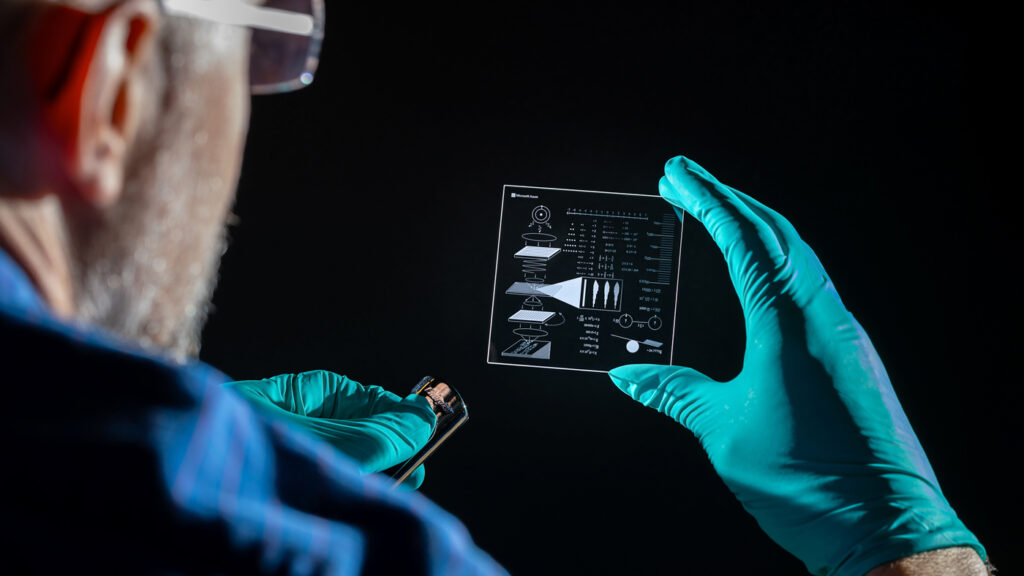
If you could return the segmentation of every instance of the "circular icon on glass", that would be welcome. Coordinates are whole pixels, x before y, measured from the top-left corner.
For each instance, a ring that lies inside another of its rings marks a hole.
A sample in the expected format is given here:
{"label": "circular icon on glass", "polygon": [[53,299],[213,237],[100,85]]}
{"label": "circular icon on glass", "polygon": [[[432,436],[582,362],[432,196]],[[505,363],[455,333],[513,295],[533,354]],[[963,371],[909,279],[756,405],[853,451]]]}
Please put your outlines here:
{"label": "circular icon on glass", "polygon": [[547,223],[551,216],[550,211],[547,207],[542,205],[538,205],[533,209],[532,216],[535,223],[542,224]]}

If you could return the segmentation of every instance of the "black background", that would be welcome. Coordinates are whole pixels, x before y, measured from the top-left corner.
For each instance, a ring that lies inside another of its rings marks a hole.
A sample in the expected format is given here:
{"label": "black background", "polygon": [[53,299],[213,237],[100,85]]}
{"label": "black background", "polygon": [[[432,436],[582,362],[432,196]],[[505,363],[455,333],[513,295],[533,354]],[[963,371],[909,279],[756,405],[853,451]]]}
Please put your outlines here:
{"label": "black background", "polygon": [[[238,379],[324,368],[403,393],[425,373],[444,375],[462,390],[472,420],[429,462],[422,492],[462,519],[479,545],[516,574],[803,573],[803,565],[767,539],[718,479],[694,438],[674,422],[629,400],[603,376],[484,364],[501,187],[505,183],[655,194],[665,160],[681,153],[787,216],[817,252],[850,309],[871,335],[952,505],[1007,574],[1015,572],[1016,465],[1021,435],[1016,419],[1019,379],[1012,376],[1019,343],[1014,218],[993,175],[997,163],[980,128],[998,118],[990,80],[975,65],[988,55],[965,10],[896,2],[816,2],[757,8],[731,1],[663,6],[597,2],[544,5],[332,3],[319,76],[313,87],[293,94],[256,98],[234,229],[201,356]],[[677,359],[716,377],[729,378],[739,370],[743,343],[738,303],[709,235],[691,221],[685,230]]]}

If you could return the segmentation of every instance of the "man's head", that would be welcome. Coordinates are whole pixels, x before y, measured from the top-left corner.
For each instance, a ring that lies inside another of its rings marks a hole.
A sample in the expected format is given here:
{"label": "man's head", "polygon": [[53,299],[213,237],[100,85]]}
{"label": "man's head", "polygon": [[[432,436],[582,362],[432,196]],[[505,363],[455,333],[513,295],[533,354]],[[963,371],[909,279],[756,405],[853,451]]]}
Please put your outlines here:
{"label": "man's head", "polygon": [[[0,117],[0,244],[21,262],[55,310],[104,326],[142,344],[164,349],[179,357],[195,353],[224,244],[224,228],[237,183],[248,120],[248,31],[243,28],[166,15],[156,0],[101,0],[58,3],[46,0],[0,0],[2,99]],[[62,310],[61,283],[67,285],[69,309]]]}

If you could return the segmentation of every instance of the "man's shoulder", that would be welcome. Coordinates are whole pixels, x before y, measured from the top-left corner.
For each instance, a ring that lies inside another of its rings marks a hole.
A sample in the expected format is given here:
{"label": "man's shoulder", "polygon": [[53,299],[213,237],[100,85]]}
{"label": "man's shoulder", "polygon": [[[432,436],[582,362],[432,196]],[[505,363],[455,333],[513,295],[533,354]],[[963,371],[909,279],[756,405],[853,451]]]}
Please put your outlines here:
{"label": "man's shoulder", "polygon": [[0,306],[0,349],[2,353],[4,389],[28,401],[46,398],[46,404],[52,408],[82,409],[91,406],[139,403],[191,403],[197,401],[212,384],[220,384],[228,380],[224,374],[209,365],[199,362],[180,364],[158,355],[92,326],[67,323],[46,313],[29,315],[15,314]]}

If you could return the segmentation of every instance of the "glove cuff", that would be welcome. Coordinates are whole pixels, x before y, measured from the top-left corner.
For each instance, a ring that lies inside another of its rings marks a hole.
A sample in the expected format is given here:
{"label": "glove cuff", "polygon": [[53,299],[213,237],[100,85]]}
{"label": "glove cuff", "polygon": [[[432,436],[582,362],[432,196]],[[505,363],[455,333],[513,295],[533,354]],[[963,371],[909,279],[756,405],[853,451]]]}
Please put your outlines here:
{"label": "glove cuff", "polygon": [[935,515],[927,515],[916,510],[912,510],[891,525],[884,526],[870,534],[850,550],[849,555],[840,562],[832,572],[816,571],[812,567],[808,566],[812,573],[833,576],[863,576],[880,565],[916,554],[933,550],[955,547],[969,547],[975,550],[983,561],[987,561],[987,553],[975,535],[956,517],[942,519],[938,510]]}

